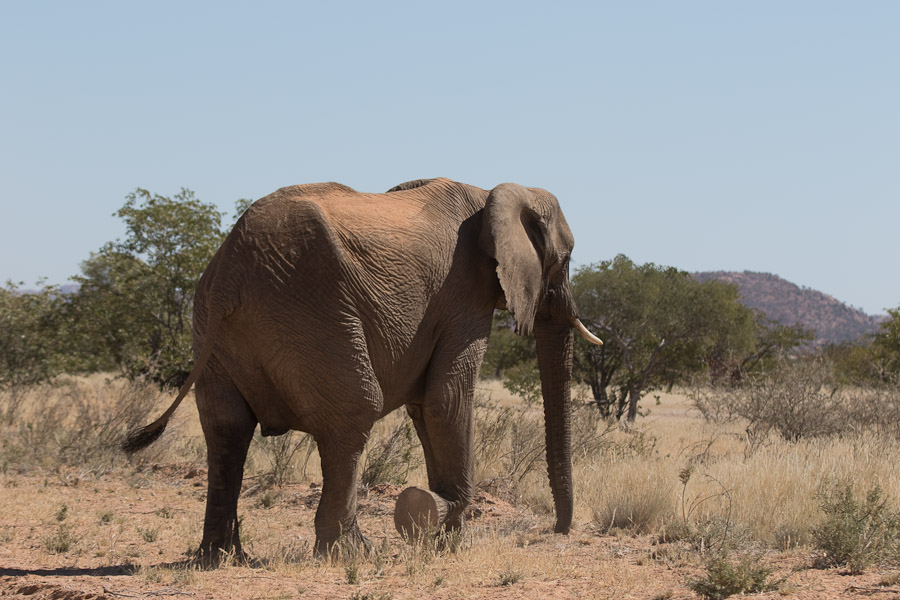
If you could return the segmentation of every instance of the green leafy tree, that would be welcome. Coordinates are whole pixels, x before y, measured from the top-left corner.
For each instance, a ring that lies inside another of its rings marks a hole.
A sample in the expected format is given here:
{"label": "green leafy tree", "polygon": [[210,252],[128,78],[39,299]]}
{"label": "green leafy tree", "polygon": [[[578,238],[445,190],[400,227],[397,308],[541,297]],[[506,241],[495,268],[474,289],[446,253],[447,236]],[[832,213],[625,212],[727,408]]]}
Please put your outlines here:
{"label": "green leafy tree", "polygon": [[652,264],[637,265],[622,254],[613,259],[580,269],[573,278],[575,297],[583,321],[599,335],[610,348],[598,352],[579,342],[576,347],[576,376],[591,386],[597,405],[618,417],[624,413],[628,422],[637,418],[639,398],[647,391],[669,385],[693,373],[705,369],[710,355],[715,350],[737,353],[745,351],[753,346],[754,321],[752,312],[741,304],[735,286],[717,281],[701,283],[684,271]]}
{"label": "green leafy tree", "polygon": [[45,286],[43,282],[38,283],[39,289],[35,291],[23,291],[19,285],[9,281],[0,290],[0,388],[7,393],[0,410],[0,420],[8,424],[14,420],[26,387],[48,380],[61,372],[66,368],[65,354],[61,349],[65,334],[65,321],[62,316],[65,298],[56,286]]}
{"label": "green leafy tree", "polygon": [[623,366],[623,355],[621,347],[617,344],[609,343],[599,346],[589,343],[580,337],[576,337],[573,361],[573,376],[590,387],[596,405],[603,417],[611,417],[620,418],[625,409],[627,397],[617,388],[613,386],[614,378]]}
{"label": "green leafy tree", "polygon": [[900,307],[893,309],[888,309],[889,318],[881,324],[879,332],[875,336],[873,342],[874,349],[883,366],[882,380],[896,380],[900,375]]}
{"label": "green leafy tree", "polygon": [[107,243],[82,264],[82,274],[73,278],[80,286],[71,309],[77,314],[81,355],[92,361],[95,368],[119,367],[130,377],[146,376],[163,385],[178,385],[186,378],[191,366],[191,316],[194,291],[197,281],[224,237],[221,227],[222,214],[211,204],[201,203],[190,190],[184,189],[173,197],[160,196],[143,189],[138,189],[127,196],[125,204],[115,213],[126,225],[125,239]]}
{"label": "green leafy tree", "polygon": [[483,361],[480,373],[482,378],[494,378],[499,379],[505,376],[508,370],[523,363],[533,364],[536,370],[536,351],[534,338],[530,336],[526,337],[519,336],[514,333],[514,327],[515,323],[513,315],[507,311],[494,311],[492,331]]}
{"label": "green leafy tree", "polygon": [[241,198],[235,201],[235,205],[232,223],[232,227],[237,221],[246,211],[253,204],[254,200],[246,198]]}
{"label": "green leafy tree", "polygon": [[763,372],[769,372],[777,368],[806,346],[815,338],[814,332],[800,325],[783,325],[767,317],[762,312],[754,311],[754,337],[752,345],[744,345],[737,349],[726,340],[726,344],[713,350],[709,359],[710,377],[713,383],[727,382],[733,384],[739,384],[746,375]]}
{"label": "green leafy tree", "polygon": [[752,351],[744,356],[739,366],[740,372],[744,374],[760,370],[769,371],[802,349],[815,339],[815,333],[810,329],[798,324],[792,325],[783,325],[774,320],[768,318],[761,313],[756,313],[755,320],[755,341]]}
{"label": "green leafy tree", "polygon": [[873,335],[865,336],[854,342],[830,345],[823,349],[823,354],[834,364],[836,375],[840,381],[859,385],[873,385],[896,384],[900,379],[900,307],[888,310],[888,319],[881,323],[880,330]]}

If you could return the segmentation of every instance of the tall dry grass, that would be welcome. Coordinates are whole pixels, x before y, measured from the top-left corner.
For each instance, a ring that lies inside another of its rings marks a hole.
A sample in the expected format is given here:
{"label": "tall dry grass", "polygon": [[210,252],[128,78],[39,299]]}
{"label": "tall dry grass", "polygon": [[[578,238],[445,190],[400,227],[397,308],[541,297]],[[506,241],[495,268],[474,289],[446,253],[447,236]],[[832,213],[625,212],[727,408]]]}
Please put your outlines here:
{"label": "tall dry grass", "polygon": [[[624,428],[603,419],[576,393],[573,429],[576,519],[601,533],[620,530],[666,538],[688,530],[705,545],[725,543],[727,538],[778,549],[812,544],[814,530],[823,521],[822,490],[839,483],[849,485],[861,498],[877,484],[888,506],[900,510],[900,441],[889,427],[855,427],[842,433],[793,440],[772,429],[747,435],[748,421],[739,417],[707,421],[686,394],[661,394],[637,427]],[[205,450],[195,410],[185,405],[159,443],[131,462],[116,449],[125,430],[154,416],[171,398],[152,387],[94,377],[85,379],[68,379],[30,390],[15,422],[4,427],[0,439],[0,466],[4,472],[73,467],[86,471],[133,467],[138,463],[205,463]],[[476,483],[480,488],[545,519],[548,527],[553,506],[546,474],[542,409],[521,403],[497,382],[480,383],[475,411]],[[321,482],[321,474],[315,443],[297,432],[291,436],[253,440],[245,471],[245,496],[258,494],[256,502],[271,503],[278,497],[261,495],[286,483]],[[404,411],[397,411],[376,424],[361,463],[362,484],[428,485],[421,450]],[[295,558],[308,552],[307,546],[282,543],[265,553]]]}
{"label": "tall dry grass", "polygon": [[823,521],[822,494],[835,485],[849,485],[861,499],[877,484],[892,510],[900,510],[900,440],[878,428],[855,428],[841,436],[831,435],[791,441],[772,430],[764,435],[747,436],[745,420],[731,420],[725,423],[703,422],[686,397],[679,395],[664,395],[660,409],[667,416],[648,418],[644,432],[660,441],[653,454],[624,458],[601,454],[580,463],[577,480],[582,517],[590,515],[602,531],[613,527],[663,535],[667,530],[684,526],[711,529],[711,524],[727,523],[712,534],[742,536],[744,541],[782,549],[811,543],[813,530]]}
{"label": "tall dry grass", "polygon": [[[160,407],[160,394],[151,384],[112,379],[98,375],[87,378],[60,377],[52,382],[13,392],[7,390],[0,393],[0,407],[18,397],[19,402],[14,419],[3,425],[0,441],[0,466],[5,470],[26,470],[36,468],[55,470],[64,467],[103,471],[125,464],[127,459],[118,448],[124,431],[148,420],[151,414]],[[180,440],[180,421],[173,425],[174,434],[147,455],[147,460],[162,459],[173,441]]]}

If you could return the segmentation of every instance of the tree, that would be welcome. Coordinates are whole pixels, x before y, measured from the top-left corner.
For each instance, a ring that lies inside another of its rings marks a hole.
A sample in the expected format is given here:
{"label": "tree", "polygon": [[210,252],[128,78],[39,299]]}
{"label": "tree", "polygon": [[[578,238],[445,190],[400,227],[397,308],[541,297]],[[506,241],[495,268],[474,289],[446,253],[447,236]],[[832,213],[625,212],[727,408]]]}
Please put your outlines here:
{"label": "tree", "polygon": [[194,289],[199,278],[224,236],[220,228],[222,215],[213,205],[200,202],[190,190],[184,189],[173,197],[164,197],[140,188],[128,195],[124,206],[115,213],[126,225],[126,239],[107,243],[82,264],[82,274],[72,278],[81,286],[72,303],[77,319],[81,354],[93,361],[95,368],[119,367],[130,377],[147,376],[163,385],[179,385],[191,370],[191,314]]}
{"label": "tree", "polygon": [[65,355],[61,350],[61,344],[65,337],[62,310],[65,300],[57,286],[46,286],[40,281],[38,291],[23,291],[20,284],[8,282],[0,289],[0,388],[8,393],[0,410],[0,420],[8,424],[14,420],[26,387],[48,380],[65,369]]}
{"label": "tree", "polygon": [[858,385],[873,385],[896,384],[900,379],[900,307],[888,310],[888,318],[882,322],[878,331],[874,334],[864,336],[854,342],[848,342],[840,344],[831,344],[823,349],[823,353],[835,367],[835,373],[840,381]]}
{"label": "tree", "polygon": [[815,338],[814,332],[800,325],[783,325],[767,317],[759,311],[754,311],[754,343],[739,354],[734,354],[734,348],[724,347],[714,349],[709,359],[711,380],[715,383],[725,380],[732,384],[739,384],[747,374],[763,371],[768,372],[780,366],[795,353]]}
{"label": "tree", "polygon": [[516,335],[514,331],[515,323],[513,315],[507,311],[494,311],[492,331],[482,364],[480,373],[482,378],[492,377],[498,379],[502,378],[508,369],[525,362],[533,363],[533,368],[537,370],[535,342],[533,336],[524,337]]}
{"label": "tree", "polygon": [[620,418],[624,411],[627,397],[613,386],[614,378],[623,365],[623,355],[620,345],[612,343],[605,343],[601,346],[591,344],[576,336],[573,360],[573,374],[576,380],[586,383],[590,388],[595,402],[603,417],[611,417]]}
{"label": "tree", "polygon": [[639,400],[644,392],[674,382],[706,367],[708,357],[716,348],[737,353],[753,347],[754,315],[739,302],[737,287],[718,281],[700,283],[684,271],[652,264],[636,265],[624,255],[612,259],[580,269],[573,278],[575,298],[583,322],[599,334],[606,344],[598,351],[580,343],[576,345],[576,376],[590,385],[598,405],[618,417],[625,411],[628,422],[636,418]]}
{"label": "tree", "polygon": [[900,307],[893,309],[888,309],[889,318],[880,324],[880,329],[876,334],[873,341],[873,345],[877,355],[881,358],[883,366],[883,373],[882,377],[884,380],[895,379],[900,375]]}

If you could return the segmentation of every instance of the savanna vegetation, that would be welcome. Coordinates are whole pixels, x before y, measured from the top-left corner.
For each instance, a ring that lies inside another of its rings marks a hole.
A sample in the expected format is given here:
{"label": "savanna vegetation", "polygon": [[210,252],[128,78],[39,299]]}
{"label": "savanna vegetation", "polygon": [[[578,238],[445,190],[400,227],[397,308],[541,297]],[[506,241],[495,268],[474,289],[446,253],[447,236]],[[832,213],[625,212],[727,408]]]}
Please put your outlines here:
{"label": "savanna vegetation", "polygon": [[196,570],[188,554],[199,544],[205,489],[205,451],[196,414],[182,409],[160,443],[129,459],[117,450],[124,432],[164,406],[191,368],[190,319],[194,284],[225,233],[227,217],[186,189],[168,198],[137,189],[116,214],[126,224],[125,238],[105,244],[83,261],[74,292],[40,282],[31,290],[10,282],[0,292],[0,594],[80,598],[187,594],[211,597],[558,597],[721,598],[744,593],[802,598],[857,597],[900,592],[900,308],[891,310],[878,335],[851,344],[819,348],[803,328],[778,324],[743,307],[733,285],[698,281],[676,268],[636,263],[623,256],[582,267],[571,277],[582,321],[606,342],[601,348],[575,340],[573,408],[577,525],[568,538],[551,534],[553,505],[547,485],[540,394],[533,339],[515,336],[508,313],[498,312],[481,374],[475,418],[478,494],[461,536],[403,543],[389,518],[400,486],[427,482],[419,443],[406,416],[395,412],[376,426],[361,464],[361,517],[376,541],[374,554],[321,562],[312,556],[312,517],[322,480],[315,442],[302,433],[255,439],[247,465],[241,501],[245,547],[257,562],[209,573]]}

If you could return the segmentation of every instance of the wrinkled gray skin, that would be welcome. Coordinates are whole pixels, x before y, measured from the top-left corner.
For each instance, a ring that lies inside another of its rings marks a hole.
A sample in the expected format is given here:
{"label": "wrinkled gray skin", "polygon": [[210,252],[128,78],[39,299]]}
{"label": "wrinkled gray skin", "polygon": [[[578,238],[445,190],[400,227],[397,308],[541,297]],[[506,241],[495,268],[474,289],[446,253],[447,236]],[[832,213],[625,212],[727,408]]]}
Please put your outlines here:
{"label": "wrinkled gray skin", "polygon": [[134,451],[155,440],[192,383],[208,451],[208,496],[200,555],[206,563],[216,563],[224,551],[241,555],[237,506],[246,454],[257,423],[267,437],[295,430],[312,433],[319,447],[324,483],[315,521],[317,553],[328,553],[337,541],[369,547],[357,524],[357,465],[373,423],[403,405],[411,416],[423,447],[430,489],[449,503],[443,526],[456,528],[473,494],[473,391],[497,307],[514,312],[519,334],[535,334],[544,399],[549,479],[556,508],[555,532],[568,533],[573,510],[569,411],[574,307],[567,270],[574,239],[553,194],[508,183],[487,191],[441,178],[404,183],[383,194],[364,194],[335,183],[289,186],[257,201],[242,216],[212,260],[198,284],[193,312],[195,368],[172,407],[155,423],[131,433],[124,449]]}

